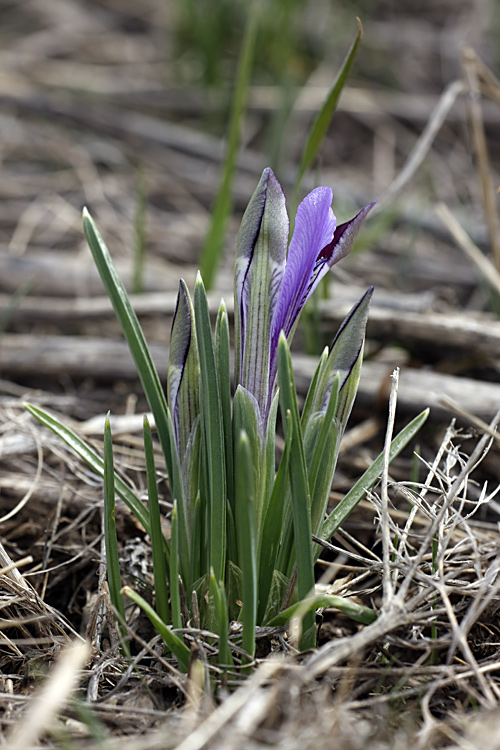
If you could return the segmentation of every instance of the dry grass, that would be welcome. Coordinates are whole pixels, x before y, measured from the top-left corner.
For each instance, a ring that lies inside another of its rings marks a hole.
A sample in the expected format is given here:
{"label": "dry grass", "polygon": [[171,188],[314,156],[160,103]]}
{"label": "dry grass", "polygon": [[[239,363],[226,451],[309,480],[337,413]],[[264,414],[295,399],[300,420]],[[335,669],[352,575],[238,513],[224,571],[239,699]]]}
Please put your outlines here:
{"label": "dry grass", "polygon": [[[34,0],[5,6],[0,36],[0,195],[0,461],[0,740],[9,747],[145,748],[340,748],[483,750],[500,749],[499,509],[495,494],[500,483],[495,413],[500,405],[495,390],[480,416],[492,420],[489,431],[458,404],[458,424],[443,425],[443,412],[436,409],[420,438],[418,470],[410,453],[400,458],[337,534],[317,571],[334,591],[376,608],[379,620],[364,628],[329,610],[318,616],[318,649],[311,654],[297,655],[292,632],[260,632],[258,667],[252,677],[219,673],[210,663],[212,645],[195,629],[185,634],[203,665],[203,673],[181,676],[138,611],[128,612],[134,657],[131,665],[120,658],[104,574],[100,482],[65,449],[22,411],[26,399],[53,409],[99,447],[102,416],[109,408],[121,421],[114,433],[120,469],[140,493],[145,485],[137,415],[146,407],[125,364],[105,361],[118,334],[82,240],[81,207],[87,203],[109,241],[124,278],[131,275],[138,168],[144,172],[147,195],[145,294],[136,299],[147,334],[163,358],[169,330],[165,318],[181,274],[192,283],[222,160],[227,86],[209,96],[200,86],[194,52],[176,52],[174,4],[161,0],[133,3],[123,0]],[[467,376],[468,392],[494,387],[500,371],[499,343],[494,337],[497,275],[479,253],[498,255],[498,185],[500,181],[500,86],[493,72],[498,64],[494,11],[467,0],[442,0],[421,4],[399,3],[359,4],[366,36],[355,74],[321,153],[320,182],[333,185],[340,219],[377,196],[383,209],[339,274],[335,301],[375,282],[379,301],[367,350],[385,377],[361,393],[331,496],[336,503],[383,447],[390,372],[397,364],[417,366],[423,383],[431,370],[439,393],[440,374]],[[289,185],[308,125],[353,30],[341,7],[320,6],[321,24],[304,3],[301,16],[302,50],[290,64],[304,87],[296,99],[278,174]],[[234,186],[235,211],[241,214],[266,159],[266,125],[277,111],[281,96],[264,61],[250,93],[250,109]],[[150,583],[147,539],[124,507],[117,508],[124,578],[147,593]],[[237,216],[231,224],[216,296],[229,291]],[[87,341],[85,361],[66,356],[74,341]],[[229,84],[235,45],[228,44],[222,73]],[[400,398],[400,411],[417,412],[417,397]],[[338,321],[324,313],[323,328],[328,341]],[[90,361],[87,335],[99,340],[98,357]],[[67,648],[88,635],[91,653]],[[492,334],[480,348],[474,321]],[[163,510],[169,514],[169,493],[161,482]],[[460,335],[442,335],[446,321],[459,329]],[[339,33],[334,45],[323,33],[331,25]]]}

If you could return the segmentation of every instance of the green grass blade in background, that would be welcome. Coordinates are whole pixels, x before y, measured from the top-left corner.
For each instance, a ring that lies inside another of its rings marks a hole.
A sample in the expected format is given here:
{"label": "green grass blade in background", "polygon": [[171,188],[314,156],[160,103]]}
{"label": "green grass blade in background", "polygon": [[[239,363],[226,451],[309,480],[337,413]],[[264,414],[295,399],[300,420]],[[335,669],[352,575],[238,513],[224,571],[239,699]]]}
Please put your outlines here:
{"label": "green grass blade in background", "polygon": [[126,620],[123,596],[121,592],[122,587],[119,560],[115,516],[115,495],[113,449],[109,413],[105,418],[104,433],[104,530],[106,557],[106,574],[111,602],[118,615],[115,619],[121,638],[121,648],[124,655],[130,656],[127,631],[123,624]]}
{"label": "green grass blade in background", "polygon": [[[340,502],[323,524],[320,535],[322,539],[329,540],[349,515],[359,502],[363,499],[367,492],[381,476],[383,466],[384,454],[381,453],[367,470]],[[425,422],[429,414],[429,409],[426,409],[411,421],[391,442],[389,457],[390,462],[397,456],[416,434]]]}
{"label": "green grass blade in background", "polygon": [[[170,622],[168,601],[167,582],[167,568],[163,543],[163,536],[161,528],[161,518],[158,497],[153,445],[150,425],[146,415],[143,417],[143,434],[147,476],[148,498],[149,515],[150,519],[154,588],[156,609],[161,619],[166,623]],[[175,623],[174,627],[181,627]],[[174,549],[174,558],[176,553]]]}
{"label": "green grass blade in background", "polygon": [[341,93],[350,71],[363,35],[361,23],[357,18],[358,32],[345,58],[334,82],[310,130],[304,147],[293,193],[293,205],[297,205],[297,199],[304,174],[314,162],[329,127]]}
{"label": "green grass blade in background", "polygon": [[172,652],[177,659],[180,669],[187,674],[189,668],[190,650],[176,633],[173,632],[161,619],[150,604],[143,599],[140,595],[128,586],[126,586],[122,589],[122,593],[128,597],[142,609],[148,617],[153,626],[164,642],[168,650]]}
{"label": "green grass blade in background", "polygon": [[226,547],[226,505],[227,499],[226,488],[225,452],[223,426],[223,419],[208,304],[205,289],[199,273],[198,272],[194,294],[194,306],[200,365],[200,401],[202,428],[205,445],[204,449],[208,468],[209,521],[210,557],[210,566],[213,570],[217,582],[225,581]]}
{"label": "green grass blade in background", "polygon": [[[315,584],[312,551],[310,507],[310,495],[303,446],[302,435],[289,348],[285,336],[281,331],[278,347],[278,380],[280,395],[280,403],[283,423],[292,428],[292,437],[289,467],[292,501],[294,544],[297,574],[297,593],[299,601],[307,598],[313,593]],[[314,614],[309,612],[304,617],[302,635],[299,642],[300,650],[306,650],[315,646],[315,633]],[[291,414],[291,420],[287,417]]]}
{"label": "green grass blade in background", "polygon": [[[73,431],[41,408],[25,402],[24,407],[39,421],[50,429],[68,445],[74,453],[80,457],[94,472],[104,479],[104,461],[94,450]],[[126,504],[151,537],[151,531],[148,510],[129,487],[119,476],[115,475],[114,480],[116,493]],[[163,543],[166,549],[166,543],[163,538]]]}
{"label": "green grass blade in background", "polygon": [[244,37],[241,48],[236,77],[236,82],[229,124],[227,149],[219,191],[212,212],[211,224],[201,253],[200,268],[207,289],[211,289],[223,247],[227,221],[232,209],[232,202],[231,195],[234,171],[240,139],[240,134],[245,107],[246,98],[253,62],[254,48],[259,16],[259,2],[254,0],[250,8]]}
{"label": "green grass blade in background", "polygon": [[133,358],[149,404],[154,416],[157,431],[164,455],[169,478],[171,478],[172,465],[167,413],[168,409],[163,389],[155,366],[146,343],[143,332],[136,315],[132,307],[123,283],[119,277],[108,250],[93,220],[85,208],[83,214],[84,231],[97,268],[123,331]]}
{"label": "green grass blade in background", "polygon": [[143,291],[143,284],[146,240],[145,233],[147,198],[144,173],[140,167],[137,172],[136,183],[136,201],[134,223],[134,246],[133,267],[132,294],[141,294]]}

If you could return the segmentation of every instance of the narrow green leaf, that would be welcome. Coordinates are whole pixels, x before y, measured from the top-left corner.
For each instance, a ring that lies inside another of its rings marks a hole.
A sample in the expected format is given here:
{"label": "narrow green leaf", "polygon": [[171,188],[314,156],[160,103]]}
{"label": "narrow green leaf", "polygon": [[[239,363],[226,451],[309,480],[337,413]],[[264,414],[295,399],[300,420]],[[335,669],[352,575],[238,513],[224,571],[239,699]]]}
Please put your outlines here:
{"label": "narrow green leaf", "polygon": [[[104,461],[94,450],[73,431],[64,425],[57,419],[39,407],[25,402],[24,407],[39,421],[54,432],[60,438],[97,474],[104,479]],[[114,480],[116,493],[126,504],[148,533],[151,537],[151,530],[148,510],[121,478],[115,474]],[[167,548],[165,540],[163,545]]]}
{"label": "narrow green leaf", "polygon": [[162,620],[151,606],[139,594],[126,585],[121,592],[127,596],[145,612],[153,626],[164,642],[168,650],[172,652],[177,659],[180,669],[187,674],[189,668],[190,650],[180,638]]}
{"label": "narrow green leaf", "polygon": [[304,431],[309,420],[314,412],[318,411],[318,404],[321,400],[318,395],[318,390],[319,386],[322,381],[322,376],[327,364],[328,356],[328,347],[325,347],[321,355],[313,377],[311,381],[301,414],[301,424]]}
{"label": "narrow green leaf", "polygon": [[375,611],[367,607],[362,606],[351,600],[333,595],[321,594],[312,596],[305,600],[292,605],[274,617],[266,624],[270,627],[278,627],[284,625],[296,616],[303,616],[308,612],[313,612],[321,608],[336,608],[355,621],[368,625],[372,623],[377,619],[377,615]]}
{"label": "narrow green leaf", "polygon": [[[381,475],[383,466],[384,454],[380,453],[373,463],[340,502],[323,524],[320,536],[325,540],[329,540],[358,504],[365,496],[367,491],[377,482]],[[429,409],[426,409],[416,417],[392,440],[389,455],[390,463],[400,453],[420,429],[425,422],[429,414]]]}
{"label": "narrow green leaf", "polygon": [[262,624],[266,624],[274,618],[279,612],[284,600],[288,588],[289,580],[278,570],[274,570],[272,573],[272,579],[266,606],[263,617],[258,620]]}
{"label": "narrow green leaf", "polygon": [[202,541],[205,537],[202,531],[203,518],[202,514],[200,494],[198,492],[194,505],[191,533],[191,548],[190,557],[191,561],[190,574],[191,583],[198,580],[202,577],[202,561],[204,554],[202,547]]}
{"label": "narrow green leaf", "polygon": [[225,453],[227,496],[230,504],[234,506],[234,480],[231,402],[231,378],[230,355],[230,339],[227,310],[224,301],[221,300],[216,322],[215,335],[215,352],[222,412]]}
{"label": "narrow green leaf", "polygon": [[[312,418],[317,425],[316,438],[311,448],[311,455],[308,455],[308,448],[305,447],[311,497],[311,524],[312,532],[316,534],[323,521],[328,502],[329,495],[337,461],[340,444],[340,426],[338,420],[335,418],[339,396],[340,379],[337,373],[333,383],[325,413]],[[310,419],[305,432],[304,443],[307,447],[307,436],[312,423]]]}
{"label": "narrow green leaf", "polygon": [[226,477],[223,420],[215,357],[207,298],[201,277],[198,272],[194,295],[194,304],[201,375],[200,405],[205,446],[204,453],[208,466],[209,517],[210,563],[217,581],[224,581],[226,556]]}
{"label": "narrow green leaf", "polygon": [[260,513],[260,523],[258,529],[258,535],[260,535],[260,531],[268,506],[273,491],[276,472],[276,431],[277,413],[279,405],[279,394],[277,391],[273,398],[269,412],[266,432],[264,437],[265,443],[263,450],[263,465],[261,471],[261,478],[260,499],[261,508]]}
{"label": "narrow green leaf", "polygon": [[104,434],[104,528],[106,559],[106,571],[111,601],[119,617],[116,618],[116,624],[121,636],[121,648],[124,656],[130,656],[127,632],[123,624],[125,620],[125,612],[123,596],[120,591],[122,587],[120,570],[115,517],[115,493],[113,451],[109,412],[105,419]]}
{"label": "narrow green leaf", "polygon": [[241,430],[236,440],[235,452],[236,462],[236,498],[235,506],[236,514],[235,523],[238,540],[239,558],[240,567],[242,572],[242,585],[243,605],[241,615],[241,620],[243,625],[242,642],[243,649],[253,658],[255,651],[255,632],[257,613],[257,587],[258,581],[257,572],[255,531],[256,523],[254,458],[249,439],[245,430]]}
{"label": "narrow green leaf", "polygon": [[[151,429],[146,414],[143,418],[143,433],[147,478],[149,516],[150,520],[154,587],[156,608],[159,616],[165,623],[169,623],[170,619],[168,603],[167,580],[167,568],[163,543],[163,535],[161,527],[161,518],[156,480],[155,462]],[[176,551],[174,550],[174,558],[176,558]]]}
{"label": "narrow green leaf", "polygon": [[133,309],[124,286],[117,272],[107,248],[93,220],[85,208],[83,214],[84,231],[97,268],[121,326],[137,368],[138,373],[147,399],[154,416],[157,431],[164,455],[169,477],[172,469],[170,440],[167,419],[168,409],[163,389],[156,369],[147,346],[141,326]]}
{"label": "narrow green leaf", "polygon": [[[167,414],[167,426],[171,450],[170,489],[172,498],[178,502],[179,529],[179,548],[183,550],[180,559],[180,571],[186,585],[190,580],[189,575],[190,563],[191,537],[188,525],[188,520],[186,516],[186,503],[184,495],[184,486],[182,478],[183,470],[177,450],[175,435],[175,430],[170,409]],[[190,460],[194,461],[198,459],[192,453],[193,447],[190,442],[196,439],[196,423],[193,427],[194,432],[190,437],[184,458],[186,477],[189,473],[188,465]],[[190,483],[186,482],[187,489],[190,489]]]}
{"label": "narrow green leaf", "polygon": [[[294,538],[297,570],[297,592],[299,600],[307,598],[314,589],[314,572],[312,556],[310,505],[309,490],[295,386],[289,350],[285,335],[281,331],[278,347],[278,379],[280,394],[280,401],[283,423],[292,429],[292,439],[289,466],[292,500]],[[306,613],[303,622],[303,632],[299,644],[302,651],[315,647],[315,630],[313,613]],[[291,420],[287,417],[291,414]]]}
{"label": "narrow green leaf", "polygon": [[213,604],[217,626],[216,630],[219,637],[219,664],[226,665],[232,665],[233,661],[229,644],[229,625],[227,601],[223,582],[217,583],[212,569],[210,574],[209,589],[210,600]]}
{"label": "narrow green leaf", "polygon": [[[258,623],[263,623],[265,614],[269,609],[269,599],[275,572],[277,555],[283,532],[283,519],[287,486],[289,478],[289,462],[293,430],[291,413],[287,412],[287,418],[288,424],[285,431],[286,435],[284,449],[278,469],[272,491],[261,526],[259,541],[258,559],[259,563],[259,585],[258,590],[259,602]],[[278,606],[282,603],[280,599]]]}
{"label": "narrow green leaf", "polygon": [[240,135],[246,100],[247,91],[253,63],[253,57],[259,14],[259,4],[255,1],[251,6],[240,53],[236,78],[236,83],[229,124],[228,143],[221,182],[212,215],[210,227],[201,253],[200,268],[208,290],[211,287],[223,248],[227,220],[231,212],[232,205],[231,194],[234,172],[240,139]]}
{"label": "narrow green leaf", "polygon": [[[261,430],[261,421],[259,407],[253,395],[240,385],[237,386],[233,401],[233,434],[235,455],[242,431],[245,432],[251,457],[252,476],[251,480],[252,494],[255,505],[257,524],[259,524],[261,499],[259,495],[262,465]],[[241,467],[237,462],[235,456],[235,492]],[[239,522],[237,513],[235,513],[236,528]]]}
{"label": "narrow green leaf", "polygon": [[147,195],[144,172],[142,168],[138,168],[136,179],[134,229],[134,246],[132,292],[134,294],[141,294],[143,290],[144,264],[145,258],[146,234],[145,228],[146,224]]}
{"label": "narrow green leaf", "polygon": [[363,35],[361,23],[357,18],[358,32],[345,58],[334,82],[308,134],[302,155],[294,190],[294,197],[298,195],[303,176],[315,159],[329,127],[341,93],[350,71]]}
{"label": "narrow green leaf", "polygon": [[178,526],[178,503],[174,499],[171,522],[171,551],[170,574],[170,587],[172,622],[174,628],[182,628],[182,622],[180,602],[179,581],[179,549]]}

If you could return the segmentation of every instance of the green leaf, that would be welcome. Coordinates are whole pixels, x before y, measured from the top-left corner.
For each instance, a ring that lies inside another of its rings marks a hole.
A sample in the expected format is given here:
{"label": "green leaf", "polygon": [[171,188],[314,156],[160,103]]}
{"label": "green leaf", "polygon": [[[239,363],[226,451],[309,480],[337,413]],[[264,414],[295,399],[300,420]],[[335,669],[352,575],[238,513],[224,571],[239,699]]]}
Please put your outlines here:
{"label": "green leaf", "polygon": [[178,516],[178,502],[174,499],[171,522],[171,553],[170,576],[170,590],[172,617],[172,623],[174,628],[182,628],[182,623],[179,587],[179,551]]}
{"label": "green leaf", "polygon": [[[202,560],[204,556],[202,545],[202,541],[205,537],[202,530],[203,523],[200,494],[198,492],[194,505],[193,516],[191,530],[191,551],[190,556],[191,560],[190,575],[191,582],[201,579],[202,574]],[[187,606],[191,606],[190,601]]]}
{"label": "green leaf", "polygon": [[326,413],[316,418],[318,423],[317,436],[308,470],[311,495],[311,527],[314,534],[316,534],[322,523],[328,502],[329,495],[334,474],[340,446],[340,427],[338,421],[335,417],[339,395],[339,387],[340,379],[336,376],[331,391]]}
{"label": "green leaf", "polygon": [[230,355],[230,339],[227,310],[224,301],[221,300],[216,322],[215,335],[215,352],[222,413],[225,452],[226,480],[227,494],[230,504],[234,506],[234,479],[233,456],[232,420],[231,409],[231,378]]}
{"label": "green leaf", "polygon": [[168,409],[163,389],[156,369],[147,346],[141,326],[133,309],[124,286],[117,272],[107,248],[93,220],[85,208],[83,214],[83,222],[85,234],[97,268],[123,331],[133,358],[149,404],[154,416],[156,427],[164,455],[169,478],[172,470],[171,451],[168,422]]}
{"label": "green leaf", "polygon": [[[105,473],[103,459],[84,441],[73,431],[64,425],[57,419],[39,407],[25,402],[24,407],[39,421],[54,432],[60,438],[97,474],[104,479]],[[121,478],[115,474],[114,479],[116,493],[125,503],[151,537],[151,530],[148,510]],[[167,549],[166,540],[162,540],[166,549]]]}
{"label": "green leaf", "polygon": [[[156,608],[161,619],[167,624],[170,619],[168,603],[167,580],[167,568],[163,543],[163,534],[161,528],[161,517],[158,496],[153,445],[150,425],[146,415],[143,416],[143,435],[147,475],[148,501],[151,535],[152,554],[154,585]],[[173,550],[173,557],[172,564],[176,562],[177,550]]]}
{"label": "green leaf", "polygon": [[257,572],[255,528],[256,524],[254,456],[247,433],[243,428],[236,439],[235,450],[236,463],[235,500],[235,522],[238,541],[239,563],[242,573],[242,587],[243,605],[241,613],[241,620],[243,625],[242,642],[243,649],[253,658],[255,651],[255,632],[257,613],[257,593],[258,577]]}
{"label": "green leaf", "polygon": [[177,659],[180,668],[183,672],[187,673],[189,669],[190,651],[183,641],[167,626],[151,606],[136,592],[128,586],[125,586],[121,592],[127,596],[143,610],[148,617],[153,626],[164,642],[168,650],[172,652]]}
{"label": "green leaf", "polygon": [[323,399],[318,396],[318,389],[322,381],[322,375],[327,365],[328,356],[329,354],[328,347],[325,347],[320,358],[312,380],[309,387],[302,411],[301,418],[301,425],[304,432],[308,422],[314,413],[318,411],[318,404],[321,404]]}
{"label": "green leaf", "polygon": [[110,597],[113,606],[118,614],[116,621],[118,630],[121,636],[121,648],[124,656],[130,656],[127,631],[124,625],[125,619],[125,612],[123,596],[120,591],[122,587],[119,560],[115,516],[115,495],[113,451],[109,412],[105,419],[104,434],[104,528],[106,559],[106,573],[108,582]]}
{"label": "green leaf", "polygon": [[289,583],[289,579],[278,570],[273,570],[271,584],[265,610],[263,617],[258,621],[265,625],[274,618],[279,612],[287,591]]}
{"label": "green leaf", "polygon": [[194,305],[200,363],[201,379],[200,404],[205,448],[204,454],[208,465],[210,563],[217,581],[224,581],[226,554],[226,479],[223,419],[208,305],[205,291],[201,277],[198,272],[194,295]]}
{"label": "green leaf", "polygon": [[[257,524],[259,521],[261,506],[259,493],[260,487],[262,457],[261,434],[261,420],[259,407],[253,395],[240,385],[237,386],[233,402],[233,436],[235,453],[243,430],[246,435],[251,456],[252,478],[252,494],[254,499]],[[235,488],[241,468],[235,460]],[[235,514],[236,526],[238,525],[237,514]]]}
{"label": "green leaf", "polygon": [[[384,456],[382,452],[336,507],[323,524],[320,536],[325,540],[329,540],[358,504],[365,496],[367,491],[377,482],[381,475],[383,467]],[[429,409],[426,409],[416,417],[392,440],[389,453],[389,463],[396,457],[417,433],[425,422],[429,414]]]}
{"label": "green leaf", "polygon": [[[289,479],[289,464],[293,430],[291,413],[288,411],[285,444],[271,494],[262,523],[260,531],[258,556],[259,564],[259,607],[258,622],[263,624],[265,614],[270,608],[269,602],[272,597],[272,588],[276,572],[276,562],[278,550],[283,533],[283,521],[285,501]],[[281,604],[282,599],[279,600],[278,609]]]}
{"label": "green leaf", "polygon": [[345,58],[334,82],[308,134],[302,155],[294,190],[294,196],[298,195],[303,176],[315,159],[329,127],[341,93],[350,71],[363,35],[361,23],[358,18],[358,32]]}
{"label": "green leaf", "polygon": [[343,432],[356,394],[359,381],[366,327],[370,302],[373,292],[372,286],[352,308],[337,332],[325,365],[322,369],[310,407],[310,413],[324,412],[328,402],[334,379],[338,376],[340,394],[335,414],[341,425],[341,432]]}
{"label": "green leaf", "polygon": [[[297,573],[297,594],[299,600],[307,598],[315,588],[312,552],[310,506],[310,497],[296,393],[289,350],[285,335],[281,331],[278,347],[278,380],[280,392],[280,401],[283,423],[292,430],[292,438],[289,470],[292,498],[293,524]],[[315,636],[314,617],[309,613],[304,616],[303,624],[304,628],[299,643],[301,650],[306,650],[315,646]],[[287,417],[291,414],[291,420]]]}
{"label": "green leaf", "polygon": [[209,592],[210,602],[213,606],[217,626],[216,630],[219,637],[219,646],[218,663],[224,665],[232,665],[233,661],[229,644],[229,625],[227,601],[223,582],[217,582],[214,575],[213,570],[211,570],[209,584]]}
{"label": "green leaf", "polygon": [[208,290],[211,287],[223,248],[226,226],[232,207],[231,192],[236,159],[239,146],[241,129],[245,107],[247,93],[253,62],[253,57],[259,14],[259,4],[255,1],[251,8],[241,47],[236,78],[236,83],[229,124],[228,142],[221,183],[212,214],[211,224],[201,253],[200,268]]}
{"label": "green leaf", "polygon": [[306,613],[314,612],[318,609],[323,608],[336,608],[355,621],[368,625],[372,623],[377,619],[377,615],[375,611],[367,607],[360,605],[349,599],[327,594],[320,594],[312,596],[305,600],[295,603],[271,619],[267,624],[270,627],[277,627],[285,625],[294,617],[303,617]]}

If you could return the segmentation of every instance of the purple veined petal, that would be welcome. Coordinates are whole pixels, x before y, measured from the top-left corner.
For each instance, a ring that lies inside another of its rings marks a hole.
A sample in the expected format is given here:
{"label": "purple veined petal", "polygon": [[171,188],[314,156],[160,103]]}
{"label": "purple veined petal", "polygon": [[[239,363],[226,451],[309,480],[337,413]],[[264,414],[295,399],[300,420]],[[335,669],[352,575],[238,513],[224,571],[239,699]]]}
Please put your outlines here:
{"label": "purple veined petal", "polygon": [[293,319],[286,321],[287,325],[282,327],[288,337],[298,317],[305,304],[327,272],[350,252],[360,228],[369,212],[376,203],[372,202],[365,207],[352,219],[337,226],[330,241],[323,247],[317,255],[309,278],[301,298],[293,311]]}
{"label": "purple veined petal", "polygon": [[276,346],[280,331],[284,330],[288,338],[307,290],[317,259],[323,248],[331,242],[337,222],[331,208],[332,192],[329,187],[321,187],[312,191],[300,204],[297,212],[294,232],[290,245],[281,289],[279,302],[273,322],[272,339]]}

